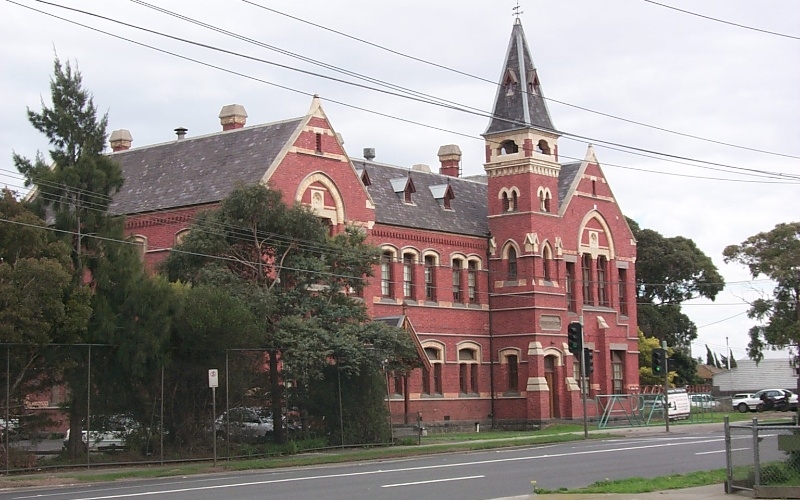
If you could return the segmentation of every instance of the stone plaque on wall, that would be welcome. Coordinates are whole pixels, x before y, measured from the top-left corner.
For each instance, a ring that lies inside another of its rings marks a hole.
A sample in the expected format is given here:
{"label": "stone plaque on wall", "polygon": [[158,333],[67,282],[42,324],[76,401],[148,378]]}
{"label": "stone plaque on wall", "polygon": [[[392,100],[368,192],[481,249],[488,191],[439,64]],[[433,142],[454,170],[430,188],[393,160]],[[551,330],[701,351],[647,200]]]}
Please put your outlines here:
{"label": "stone plaque on wall", "polygon": [[541,315],[540,318],[540,329],[543,330],[560,331],[562,328],[562,324],[560,316],[552,315]]}

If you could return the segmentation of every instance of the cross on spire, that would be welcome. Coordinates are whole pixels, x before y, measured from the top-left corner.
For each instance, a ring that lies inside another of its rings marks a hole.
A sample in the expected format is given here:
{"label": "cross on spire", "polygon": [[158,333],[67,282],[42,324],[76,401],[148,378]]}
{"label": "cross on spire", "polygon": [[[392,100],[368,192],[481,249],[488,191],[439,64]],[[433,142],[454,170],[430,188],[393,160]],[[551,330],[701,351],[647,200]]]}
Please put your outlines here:
{"label": "cross on spire", "polygon": [[525,12],[521,10],[520,11],[521,7],[519,4],[519,0],[517,0],[517,5],[511,9],[515,12],[512,14],[518,21],[520,16],[520,15],[524,13]]}

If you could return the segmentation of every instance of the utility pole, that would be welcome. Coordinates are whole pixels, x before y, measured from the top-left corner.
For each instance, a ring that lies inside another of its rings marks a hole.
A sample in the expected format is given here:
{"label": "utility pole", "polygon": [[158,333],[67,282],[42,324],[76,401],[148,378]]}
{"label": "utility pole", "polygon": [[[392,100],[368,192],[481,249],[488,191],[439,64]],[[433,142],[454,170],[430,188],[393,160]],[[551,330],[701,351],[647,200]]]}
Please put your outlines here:
{"label": "utility pole", "polygon": [[667,351],[667,344],[666,340],[662,340],[662,348],[664,351],[664,380],[663,384],[664,400],[665,422],[665,427],[667,434],[669,431],[669,396],[668,398],[669,382],[668,374],[669,372],[669,367]]}

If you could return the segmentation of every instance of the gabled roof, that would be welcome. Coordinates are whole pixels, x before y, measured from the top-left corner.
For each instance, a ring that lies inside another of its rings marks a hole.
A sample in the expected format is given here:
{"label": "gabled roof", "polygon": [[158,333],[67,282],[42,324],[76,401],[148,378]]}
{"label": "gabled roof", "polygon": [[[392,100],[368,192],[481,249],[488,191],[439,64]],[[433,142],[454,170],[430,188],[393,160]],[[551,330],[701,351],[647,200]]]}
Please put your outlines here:
{"label": "gabled roof", "polygon": [[[365,160],[352,160],[356,170],[365,169],[371,182],[367,189],[376,204],[376,222],[382,224],[482,237],[488,236],[487,184],[480,182],[433,173],[412,170]],[[410,178],[416,190],[412,204],[404,203],[403,199],[396,194],[393,180]],[[433,195],[441,185],[448,185],[454,196],[450,203],[450,210],[445,210]]]}
{"label": "gabled roof", "polygon": [[495,100],[492,117],[484,135],[530,127],[550,131],[555,131],[539,82],[537,71],[533,63],[521,23],[518,18],[513,28]]}
{"label": "gabled roof", "polygon": [[226,131],[113,153],[111,157],[121,165],[124,182],[122,189],[114,196],[109,211],[115,214],[130,214],[217,202],[223,199],[241,184],[252,184],[260,182],[268,168],[273,164],[288,141],[303,123],[305,118],[295,118],[284,121]]}

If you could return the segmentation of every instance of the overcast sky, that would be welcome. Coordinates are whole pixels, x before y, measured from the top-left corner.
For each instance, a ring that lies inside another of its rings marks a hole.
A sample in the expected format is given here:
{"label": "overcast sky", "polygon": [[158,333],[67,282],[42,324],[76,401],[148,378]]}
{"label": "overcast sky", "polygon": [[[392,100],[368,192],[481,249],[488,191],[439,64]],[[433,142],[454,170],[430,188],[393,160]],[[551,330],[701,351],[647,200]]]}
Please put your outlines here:
{"label": "overcast sky", "polygon": [[[343,136],[348,154],[358,159],[365,147],[375,147],[378,161],[408,167],[420,163],[437,166],[439,145],[459,144],[464,176],[483,173],[483,133],[490,111],[514,19],[511,0],[302,1],[158,1],[158,7],[202,23],[205,27],[148,7],[144,2],[116,0],[53,1],[145,29],[151,32],[32,0],[2,0],[0,10],[0,182],[13,188],[22,187],[11,160],[12,150],[29,157],[48,149],[47,141],[26,122],[26,106],[39,111],[42,96],[49,105],[49,83],[54,55],[78,65],[100,111],[109,113],[109,131],[124,128],[132,132],[134,147],[174,140],[174,127],[186,127],[190,137],[220,130],[218,114],[223,104],[244,104],[250,126],[304,115],[314,94],[319,94],[334,129]],[[772,289],[768,281],[751,281],[744,267],[723,264],[721,250],[780,223],[800,220],[800,3],[784,0],[707,0],[703,2],[664,0],[660,3],[699,14],[693,15],[642,0],[520,0],[521,18],[553,120],[558,130],[587,138],[583,141],[562,137],[558,143],[562,162],[583,158],[590,141],[625,215],[664,235],[690,237],[715,263],[729,284],[713,303],[704,299],[683,308],[700,329],[692,354],[705,358],[705,345],[723,355],[728,344],[737,360],[745,357],[750,325],[745,301]],[[411,90],[471,109],[471,113],[397,97]],[[153,31],[230,51],[224,53],[159,36]],[[372,82],[338,73],[308,60],[373,78]],[[632,153],[629,147],[673,155],[672,162],[648,153]],[[67,18],[92,29],[43,14]],[[710,17],[755,29],[712,21]],[[236,33],[238,40],[217,30]]]}

